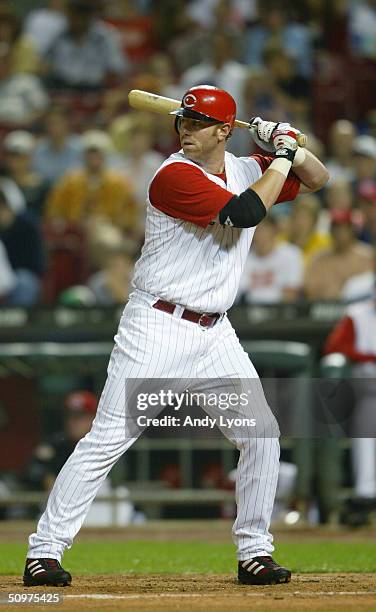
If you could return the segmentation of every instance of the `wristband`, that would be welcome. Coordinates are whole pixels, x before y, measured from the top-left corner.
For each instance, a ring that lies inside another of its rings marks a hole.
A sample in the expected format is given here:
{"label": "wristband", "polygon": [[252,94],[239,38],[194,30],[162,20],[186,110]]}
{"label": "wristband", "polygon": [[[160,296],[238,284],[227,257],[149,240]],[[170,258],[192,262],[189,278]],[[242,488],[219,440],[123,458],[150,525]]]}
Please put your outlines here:
{"label": "wristband", "polygon": [[286,179],[288,175],[292,165],[291,161],[285,158],[278,158],[273,160],[268,169],[276,171],[280,173],[281,173]]}
{"label": "wristband", "polygon": [[295,168],[299,166],[304,163],[306,157],[306,153],[304,149],[300,147],[297,148],[295,155],[294,160],[292,164],[292,168]]}

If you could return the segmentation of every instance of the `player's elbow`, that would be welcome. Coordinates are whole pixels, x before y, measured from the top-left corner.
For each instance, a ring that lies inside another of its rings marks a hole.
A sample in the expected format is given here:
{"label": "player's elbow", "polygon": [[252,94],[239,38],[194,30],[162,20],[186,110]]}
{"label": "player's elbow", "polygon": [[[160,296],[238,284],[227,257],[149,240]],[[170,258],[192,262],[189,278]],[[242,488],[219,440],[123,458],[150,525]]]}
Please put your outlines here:
{"label": "player's elbow", "polygon": [[254,227],[260,223],[265,216],[267,211],[265,206],[258,194],[249,188],[239,195],[234,195],[219,213],[219,222],[223,225],[229,225],[238,228],[247,228]]}
{"label": "player's elbow", "polygon": [[322,166],[322,167],[319,172],[315,173],[315,174],[311,179],[309,185],[311,191],[314,192],[319,190],[323,188],[328,183],[330,176],[329,172],[325,166]]}

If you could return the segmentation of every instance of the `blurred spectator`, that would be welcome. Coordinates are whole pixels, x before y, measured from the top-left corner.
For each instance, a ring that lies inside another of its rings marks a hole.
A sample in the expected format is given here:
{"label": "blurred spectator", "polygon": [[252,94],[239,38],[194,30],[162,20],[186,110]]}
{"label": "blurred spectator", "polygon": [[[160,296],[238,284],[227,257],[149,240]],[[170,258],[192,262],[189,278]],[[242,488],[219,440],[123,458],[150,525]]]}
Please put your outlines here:
{"label": "blurred spectator", "polygon": [[236,53],[236,47],[231,36],[218,33],[214,33],[211,39],[211,55],[206,60],[199,64],[194,66],[183,73],[181,80],[181,95],[183,95],[190,87],[204,83],[224,89],[230,93],[237,102],[239,117],[242,113],[242,98],[243,90],[247,74],[247,68],[235,59]]}
{"label": "blurred spectator", "polygon": [[149,114],[135,113],[129,113],[125,117],[121,117],[113,122],[111,129],[113,140],[119,144],[123,153],[123,165],[127,178],[134,186],[134,191],[139,211],[138,218],[140,230],[144,230],[148,186],[155,173],[162,163],[164,159],[162,155],[153,149],[155,138],[154,120]]}
{"label": "blurred spectator", "polygon": [[180,143],[174,128],[174,121],[171,121],[171,115],[162,116],[162,114],[155,124],[155,129],[156,133],[155,138],[155,148],[165,159],[171,154],[179,150]]}
{"label": "blurred spectator", "polygon": [[103,306],[109,306],[126,303],[130,294],[134,263],[132,254],[126,244],[118,245],[108,245],[103,250],[100,257],[102,264],[100,270],[90,277],[87,284],[93,293],[96,304]]}
{"label": "blurred spectator", "polygon": [[263,55],[264,63],[271,77],[271,92],[278,102],[285,110],[290,122],[299,125],[301,129],[307,124],[310,111],[310,83],[308,79],[297,72],[296,67],[296,60],[281,46],[274,44],[268,44],[265,48]]}
{"label": "blurred spectator", "polygon": [[[190,87],[204,83],[210,85],[216,86],[229,92],[237,102],[237,114],[239,117],[244,115],[244,104],[243,93],[248,73],[247,67],[236,60],[236,48],[234,38],[228,34],[216,33],[212,35],[210,43],[210,55],[202,63],[195,65],[183,73],[181,81],[181,98]],[[234,130],[229,146],[229,150],[237,155],[248,154],[250,149],[250,144],[249,135],[240,130]]]}
{"label": "blurred spectator", "polygon": [[299,297],[303,282],[303,258],[300,250],[297,246],[287,243],[278,243],[278,225],[274,217],[268,215],[257,228],[243,274],[240,286],[239,297],[249,304],[254,303],[269,303],[290,302],[295,300]]}
{"label": "blurred spectator", "polygon": [[367,113],[366,118],[367,127],[368,129],[368,133],[376,139],[376,109],[373,109]]}
{"label": "blurred spectator", "polygon": [[3,0],[0,4],[0,46],[8,49],[10,56],[10,64],[12,73],[33,73],[38,72],[40,65],[40,60],[33,40],[26,34],[22,34],[22,26],[21,21],[11,4]]}
{"label": "blurred spectator", "polygon": [[17,279],[8,258],[7,253],[0,239],[0,305],[6,300],[9,294],[11,294],[17,283]]}
{"label": "blurred spectator", "polygon": [[67,18],[67,26],[56,38],[51,44],[46,53],[45,58],[48,65],[47,78],[50,85],[56,87],[71,88],[79,90],[104,88],[112,78],[118,79],[124,76],[127,68],[127,61],[122,51],[116,30],[107,25],[96,18],[98,4],[88,0],[67,0],[66,14]]}
{"label": "blurred spectator", "polygon": [[348,523],[358,526],[368,522],[368,513],[376,508],[376,419],[375,404],[376,382],[376,294],[375,290],[376,276],[376,248],[374,248],[373,298],[348,307],[346,315],[337,325],[328,338],[324,349],[327,354],[338,352],[346,356],[352,364],[352,377],[354,381],[353,387],[356,395],[356,403],[352,421],[351,435],[354,436],[352,442],[352,450],[355,492],[355,499],[350,500],[347,505],[344,520]]}
{"label": "blurred spectator", "polygon": [[375,276],[373,270],[368,271],[350,278],[345,284],[343,288],[341,297],[343,301],[348,302],[359,301],[371,298],[373,296],[375,288]]}
{"label": "blurred spectator", "polygon": [[49,491],[52,487],[60,470],[74,449],[78,441],[90,431],[96,412],[98,401],[94,394],[85,390],[79,390],[69,394],[65,399],[64,430],[56,433],[36,448],[33,456],[23,476],[23,480],[31,489]]}
{"label": "blurred spectator", "polygon": [[356,135],[356,128],[354,124],[349,121],[344,119],[340,119],[332,123],[329,132],[329,159],[326,164],[330,175],[330,182],[339,179],[344,179],[350,181],[354,180],[353,157],[353,148]]}
{"label": "blurred spectator", "polygon": [[274,120],[277,116],[280,122],[288,122],[289,118],[289,113],[284,104],[282,99],[277,98],[274,94],[274,82],[272,76],[269,71],[262,67],[253,67],[248,71],[243,90],[244,112],[244,116],[260,116],[267,120]]}
{"label": "blurred spectator", "polygon": [[227,10],[228,23],[242,24],[246,21],[251,21],[255,19],[257,15],[257,4],[256,0],[194,0],[188,4],[188,13],[192,19],[194,21],[204,28],[212,29],[216,24],[216,17],[220,8],[221,10],[224,4]]}
{"label": "blurred spectator", "polygon": [[[350,49],[348,31],[349,7],[349,0],[332,0],[328,3],[327,0],[308,0],[311,5],[317,4],[316,17],[316,29],[317,24],[323,36],[321,41],[316,40],[316,46],[320,46],[317,43],[321,42],[324,47],[323,52],[323,56],[330,57],[342,56],[346,59],[350,54]],[[302,3],[303,12],[305,8],[304,3]]]}
{"label": "blurred spectator", "polygon": [[353,164],[355,172],[355,179],[357,183],[367,179],[376,179],[376,139],[368,135],[363,135],[355,138],[353,149]]}
{"label": "blurred spectator", "polygon": [[83,155],[81,138],[70,131],[69,109],[64,107],[56,105],[50,108],[45,118],[44,123],[46,135],[37,143],[32,156],[32,163],[34,170],[51,184],[55,183],[59,179],[68,171],[83,165]]}
{"label": "blurred spectator", "polygon": [[32,39],[40,54],[44,55],[47,50],[55,39],[62,33],[66,26],[66,17],[63,10],[64,6],[64,0],[49,0],[46,7],[36,8],[28,13],[24,21],[24,32]]}
{"label": "blurred spectator", "polygon": [[111,0],[105,4],[105,18],[106,22],[115,27],[118,32],[125,57],[129,59],[133,64],[143,62],[149,58],[155,50],[155,46],[153,26],[153,21],[150,14],[142,13],[135,0]]}
{"label": "blurred spectator", "polygon": [[330,247],[330,238],[328,234],[318,231],[317,226],[321,207],[319,198],[315,195],[310,194],[299,197],[296,203],[292,205],[290,217],[288,223],[288,229],[287,238],[290,243],[296,245],[302,252],[304,259],[305,265],[308,265],[315,256],[321,251]]}
{"label": "blurred spectator", "polygon": [[43,212],[45,201],[49,187],[47,181],[37,173],[31,169],[31,163],[32,155],[35,145],[35,138],[31,133],[23,130],[16,130],[8,134],[4,140],[5,164],[7,175],[15,182],[22,192],[28,209],[32,211],[37,217],[41,217]]}
{"label": "blurred spectator", "polygon": [[198,46],[199,41],[207,40],[206,32],[199,25],[194,23],[188,12],[188,3],[184,0],[164,0],[164,2],[152,2],[150,6],[153,18],[155,34],[159,48],[166,51],[173,56],[178,73],[180,73],[191,66],[197,64],[207,55],[208,47]]}
{"label": "blurred spectator", "polygon": [[329,212],[332,210],[340,210],[347,211],[351,209],[353,205],[353,196],[350,182],[345,179],[336,179],[330,183],[328,187],[325,190],[325,197],[324,197],[326,206]]}
{"label": "blurred spectator", "polygon": [[11,292],[6,296],[5,304],[9,305],[28,306],[34,305],[39,297],[41,278],[45,270],[45,255],[42,238],[37,224],[31,213],[26,210],[22,195],[15,184],[8,179],[0,178],[0,240],[5,248],[7,257],[15,275],[15,285]]}
{"label": "blurred spectator", "polygon": [[84,226],[94,218],[101,217],[123,229],[135,233],[135,226],[137,218],[137,208],[131,186],[119,172],[108,168],[108,158],[113,144],[107,134],[98,130],[90,130],[83,135],[84,161],[84,168],[67,174],[57,183],[48,197],[46,215],[49,220],[59,219]]}
{"label": "blurred spectator", "polygon": [[38,77],[30,74],[13,72],[13,61],[11,53],[8,46],[0,45],[0,123],[7,125],[20,125],[25,126],[30,124],[38,119],[46,108],[48,104],[48,96],[43,87]]}
{"label": "blurred spectator", "polygon": [[357,194],[358,196],[358,204],[361,212],[364,218],[364,224],[362,232],[361,239],[369,243],[376,244],[376,178],[361,181],[358,186]]}
{"label": "blurred spectator", "polygon": [[339,178],[330,182],[324,191],[324,201],[326,208],[321,211],[318,225],[321,232],[330,233],[331,217],[331,210],[351,211],[354,203],[352,185],[347,179]]}
{"label": "blurred spectator", "polygon": [[260,22],[256,25],[252,25],[246,33],[245,44],[244,61],[250,66],[256,65],[261,66],[263,63],[263,54],[266,47],[269,43],[280,44],[286,51],[297,63],[297,73],[309,79],[312,73],[312,58],[313,54],[312,43],[312,35],[308,27],[303,24],[288,20],[288,11],[284,3],[279,0],[272,0],[266,3],[258,2],[258,7]]}
{"label": "blurred spectator", "polygon": [[372,249],[357,240],[351,211],[341,210],[332,210],[331,215],[331,229],[332,247],[318,255],[307,268],[305,278],[305,291],[307,299],[316,300],[333,300],[340,299],[343,288],[346,282],[352,277],[372,269]]}
{"label": "blurred spectator", "polygon": [[192,67],[198,65],[210,56],[211,51],[210,47],[211,31],[194,22],[188,13],[189,5],[185,2],[181,2],[181,9],[179,14],[177,26],[166,46],[166,38],[160,36],[160,48],[167,51],[169,55],[173,58],[176,73],[180,75]]}
{"label": "blurred spectator", "polygon": [[350,3],[350,10],[348,20],[350,40],[353,53],[357,55],[371,59],[376,60],[376,4],[375,0],[353,0]]}
{"label": "blurred spectator", "polygon": [[179,99],[181,92],[178,82],[174,73],[174,69],[171,57],[166,53],[159,52],[154,54],[151,58],[148,64],[148,71],[152,77],[156,79],[158,93],[162,95],[176,99]]}

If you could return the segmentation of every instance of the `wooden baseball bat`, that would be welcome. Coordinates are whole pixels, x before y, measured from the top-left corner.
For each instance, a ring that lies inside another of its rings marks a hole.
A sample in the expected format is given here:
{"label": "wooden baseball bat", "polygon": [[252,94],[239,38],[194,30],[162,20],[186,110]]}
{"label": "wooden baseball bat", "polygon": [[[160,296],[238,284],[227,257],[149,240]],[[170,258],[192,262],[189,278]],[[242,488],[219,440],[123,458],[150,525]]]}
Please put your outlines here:
{"label": "wooden baseball bat", "polygon": [[[130,91],[128,95],[129,105],[133,108],[144,111],[148,111],[160,114],[167,114],[181,107],[181,101],[169,98],[141,90],[134,89]],[[307,142],[307,138],[305,134],[301,133],[298,136],[298,143],[300,147],[305,147]],[[234,125],[238,128],[248,129],[250,128],[250,124],[244,121],[236,120]]]}

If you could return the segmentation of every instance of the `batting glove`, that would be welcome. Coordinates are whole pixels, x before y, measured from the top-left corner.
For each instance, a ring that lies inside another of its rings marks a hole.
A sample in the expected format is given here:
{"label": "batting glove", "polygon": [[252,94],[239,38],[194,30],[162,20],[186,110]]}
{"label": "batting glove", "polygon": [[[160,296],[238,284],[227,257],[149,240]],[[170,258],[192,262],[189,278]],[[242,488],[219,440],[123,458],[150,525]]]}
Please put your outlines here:
{"label": "batting glove", "polygon": [[262,120],[260,117],[255,117],[250,119],[249,126],[250,132],[253,139],[259,147],[266,151],[275,153],[276,149],[275,145],[273,141],[273,136],[277,129],[291,131],[297,135],[300,134],[299,130],[293,128],[290,124],[285,122],[281,123]]}
{"label": "batting glove", "polygon": [[267,121],[262,120],[261,117],[252,117],[249,122],[249,128],[251,135],[253,139],[259,147],[266,151],[271,152],[275,151],[273,144],[270,139],[273,131],[279,123]]}
{"label": "batting glove", "polygon": [[298,148],[298,143],[297,141],[298,135],[297,131],[292,128],[289,124],[279,124],[273,132],[271,137],[275,151],[275,156],[278,158],[286,158],[293,163],[296,152]]}

